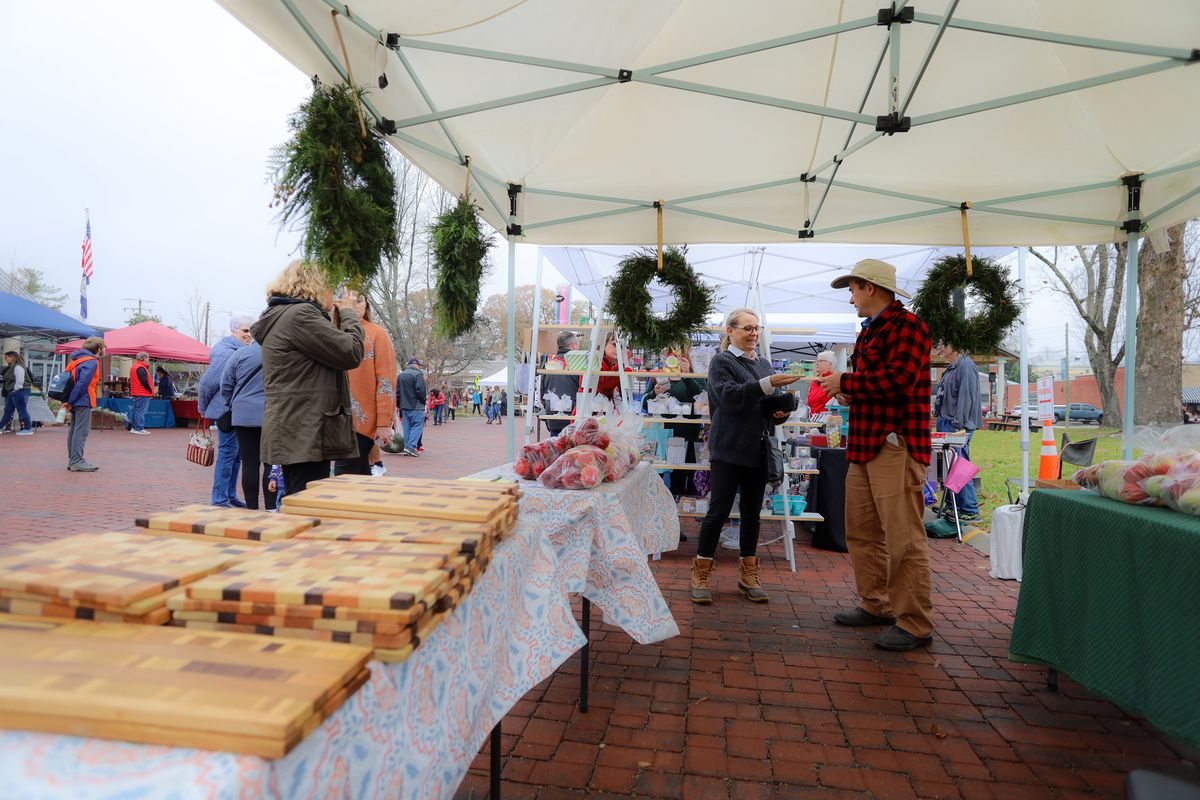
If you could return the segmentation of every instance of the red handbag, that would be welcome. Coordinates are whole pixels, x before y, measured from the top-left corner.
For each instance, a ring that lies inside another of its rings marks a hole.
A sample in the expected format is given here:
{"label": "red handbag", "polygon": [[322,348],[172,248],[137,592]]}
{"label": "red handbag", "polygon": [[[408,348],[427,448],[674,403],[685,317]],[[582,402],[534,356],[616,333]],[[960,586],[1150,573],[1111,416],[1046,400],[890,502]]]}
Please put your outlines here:
{"label": "red handbag", "polygon": [[197,421],[197,427],[190,437],[188,443],[186,457],[188,461],[204,467],[212,467],[215,461],[215,444],[209,432],[209,421],[202,417]]}

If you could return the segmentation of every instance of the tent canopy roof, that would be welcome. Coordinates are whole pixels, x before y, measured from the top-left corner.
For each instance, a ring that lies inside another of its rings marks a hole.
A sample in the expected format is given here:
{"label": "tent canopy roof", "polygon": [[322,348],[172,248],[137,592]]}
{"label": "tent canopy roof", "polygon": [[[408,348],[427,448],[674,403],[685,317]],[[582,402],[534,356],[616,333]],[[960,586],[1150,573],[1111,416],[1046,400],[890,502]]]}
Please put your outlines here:
{"label": "tent canopy roof", "polygon": [[92,336],[98,334],[95,329],[62,313],[16,295],[0,292],[0,337],[30,335],[58,338],[70,336]]}
{"label": "tent canopy roof", "polygon": [[[531,244],[648,243],[656,240],[656,201],[662,201],[666,242],[796,242],[801,235],[828,242],[961,244],[960,206],[969,202],[970,241],[978,245],[1099,243],[1124,240],[1129,196],[1122,175],[1144,172],[1135,226],[1153,230],[1200,214],[1200,58],[1200,4],[1187,0],[1145,0],[1135,8],[1109,0],[958,0],[911,7],[912,21],[878,24],[879,0],[760,0],[752,4],[685,0],[476,0],[472,2],[359,0],[350,15],[334,0],[220,0],[225,7],[300,69],[328,83],[340,82],[345,71],[330,9],[336,10],[354,76],[373,81],[366,103],[372,118],[396,124],[390,141],[451,192],[461,193],[471,164],[471,193],[490,225],[504,232],[509,221],[508,183],[521,185],[512,237]],[[381,72],[389,78],[385,90],[373,86]]]}
{"label": "tent canopy roof", "polygon": [[[135,325],[106,332],[104,336],[106,352],[111,355],[135,355],[143,350],[152,358],[161,360],[208,364],[210,349],[199,341],[153,321],[146,321]],[[82,340],[62,343],[56,349],[56,353],[69,353],[82,346]]]}

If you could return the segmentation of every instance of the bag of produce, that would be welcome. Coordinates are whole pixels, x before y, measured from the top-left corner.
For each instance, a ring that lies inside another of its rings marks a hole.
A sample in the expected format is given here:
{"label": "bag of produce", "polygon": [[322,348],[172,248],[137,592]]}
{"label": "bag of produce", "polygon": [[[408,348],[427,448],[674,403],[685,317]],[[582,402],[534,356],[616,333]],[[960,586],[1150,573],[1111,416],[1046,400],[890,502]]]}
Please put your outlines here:
{"label": "bag of produce", "polygon": [[602,449],[592,445],[583,445],[572,448],[555,460],[553,464],[542,473],[538,479],[541,484],[549,488],[564,489],[590,489],[600,485],[605,480],[609,470],[608,457]]}

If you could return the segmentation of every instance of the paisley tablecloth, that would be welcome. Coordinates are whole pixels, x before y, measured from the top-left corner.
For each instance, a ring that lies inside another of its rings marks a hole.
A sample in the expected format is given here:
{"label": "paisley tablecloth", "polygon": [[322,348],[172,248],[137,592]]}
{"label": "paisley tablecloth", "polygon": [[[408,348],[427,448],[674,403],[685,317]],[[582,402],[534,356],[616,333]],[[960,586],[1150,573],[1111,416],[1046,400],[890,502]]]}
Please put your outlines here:
{"label": "paisley tablecloth", "polygon": [[[680,527],[675,502],[661,479],[648,463],[642,462],[619,481],[588,490],[549,489],[534,481],[521,481],[521,524],[532,524],[553,543],[569,591],[582,594],[602,610],[604,621],[621,628],[640,644],[652,643],[680,634],[676,624],[650,570],[646,555],[678,548]],[[475,473],[471,478],[519,480],[509,464]]]}
{"label": "paisley tablecloth", "polygon": [[461,606],[441,624],[411,658],[401,664],[371,663],[372,679],[289,755],[276,761],[234,754],[0,730],[0,796],[36,800],[149,800],[170,799],[257,800],[261,798],[407,798],[425,800],[452,796],[493,726],[530,689],[552,674],[585,640],[574,619],[568,595],[576,581],[559,562],[553,546],[532,519],[524,519],[495,550],[490,565]]}
{"label": "paisley tablecloth", "polygon": [[[680,633],[646,563],[646,554],[676,548],[680,537],[674,502],[658,477],[644,464],[621,481],[590,491],[553,490],[525,482],[518,526],[494,551],[490,565],[461,605],[404,664],[371,663],[371,681],[286,757],[272,761],[252,756],[0,730],[0,796],[32,800],[193,800],[257,800],[261,798],[402,798],[417,800],[451,797],[493,726],[528,692],[585,643],[572,614],[569,593],[582,592],[639,642],[657,641]],[[512,474],[503,466],[480,475]]]}

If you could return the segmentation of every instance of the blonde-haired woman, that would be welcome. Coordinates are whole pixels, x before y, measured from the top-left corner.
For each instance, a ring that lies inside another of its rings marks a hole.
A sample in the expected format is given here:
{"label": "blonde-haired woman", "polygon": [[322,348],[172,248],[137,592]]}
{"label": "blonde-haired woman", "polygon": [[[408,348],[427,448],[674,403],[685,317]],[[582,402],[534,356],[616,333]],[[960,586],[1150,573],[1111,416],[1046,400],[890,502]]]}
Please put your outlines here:
{"label": "blonde-haired woman", "polygon": [[759,581],[757,551],[760,514],[767,482],[766,465],[768,438],[775,426],[789,415],[789,411],[777,409],[786,403],[781,400],[768,402],[769,397],[783,394],[781,388],[799,380],[799,376],[774,374],[769,361],[755,356],[762,327],[755,311],[742,307],[728,314],[722,349],[712,360],[708,373],[708,390],[712,422],[709,438],[711,495],[709,509],[701,524],[697,552],[692,568],[691,600],[699,604],[712,603],[709,581],[721,529],[729,519],[735,495],[740,491],[740,550],[738,588],[740,593],[752,602],[767,602],[769,598]]}
{"label": "blonde-haired woman", "polygon": [[289,495],[303,490],[308,482],[329,476],[330,460],[356,458],[359,454],[351,413],[352,403],[346,371],[357,368],[364,355],[364,336],[352,294],[337,301],[338,323],[335,327],[328,313],[333,307],[333,292],[317,265],[308,262],[294,261],[268,287],[268,308],[252,327],[253,338],[260,343],[265,400],[261,444],[261,462],[282,465]]}

